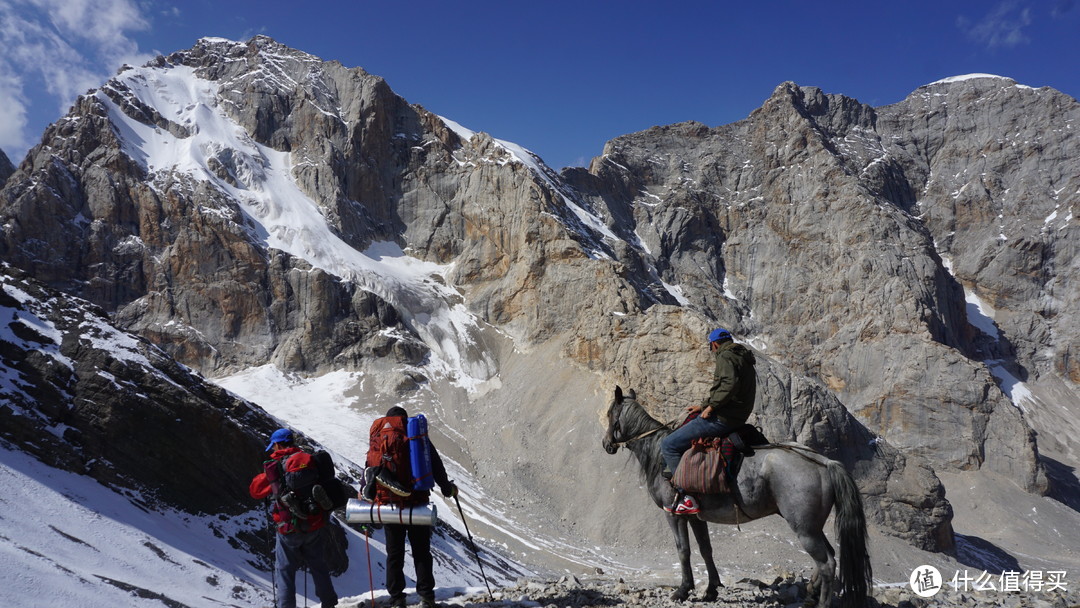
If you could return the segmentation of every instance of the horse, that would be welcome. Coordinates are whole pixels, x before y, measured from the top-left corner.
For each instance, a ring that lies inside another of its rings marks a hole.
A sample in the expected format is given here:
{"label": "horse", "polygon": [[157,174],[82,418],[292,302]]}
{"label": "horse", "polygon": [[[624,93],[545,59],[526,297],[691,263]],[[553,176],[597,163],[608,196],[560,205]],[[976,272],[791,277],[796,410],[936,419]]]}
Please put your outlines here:
{"label": "horse", "polygon": [[[784,518],[816,565],[809,587],[807,603],[829,608],[838,585],[841,608],[864,607],[872,581],[872,571],[867,548],[867,532],[861,497],[852,477],[839,462],[827,458],[800,444],[786,443],[753,446],[754,454],[746,457],[729,494],[697,495],[700,513],[696,515],[677,515],[666,512],[666,520],[674,534],[682,572],[682,581],[671,597],[677,601],[685,601],[695,587],[690,562],[689,528],[693,532],[708,571],[708,583],[703,600],[716,601],[721,583],[713,558],[707,523],[737,524],[777,514]],[[647,489],[654,503],[662,508],[673,503],[676,491],[663,475],[664,463],[660,450],[661,441],[672,432],[671,428],[650,416],[638,402],[634,390],[625,395],[620,387],[616,387],[613,401],[607,413],[607,427],[602,446],[608,454],[615,454],[620,446],[625,446],[636,456]],[[826,521],[835,506],[835,531],[840,547],[838,581],[836,575],[836,553],[823,532]]]}

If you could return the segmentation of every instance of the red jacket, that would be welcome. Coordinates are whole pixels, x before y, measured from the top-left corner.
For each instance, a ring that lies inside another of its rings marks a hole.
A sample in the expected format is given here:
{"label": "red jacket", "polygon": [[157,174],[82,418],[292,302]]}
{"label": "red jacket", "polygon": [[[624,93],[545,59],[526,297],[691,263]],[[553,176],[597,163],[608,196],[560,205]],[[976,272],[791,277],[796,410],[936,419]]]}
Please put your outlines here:
{"label": "red jacket", "polygon": [[[320,512],[308,517],[302,522],[297,520],[293,513],[279,500],[273,500],[272,516],[279,533],[286,534],[299,530],[304,531],[314,531],[326,525],[325,513]],[[272,483],[265,470],[253,478],[249,485],[249,493],[252,498],[261,499],[271,496],[274,492],[275,483],[284,484],[284,478]],[[299,454],[298,459],[303,460],[306,455],[308,461],[311,455],[297,447],[291,447],[274,451],[271,455],[269,461],[264,462],[264,470],[273,461],[279,462],[284,465],[295,455]],[[279,487],[279,496],[281,492]]]}

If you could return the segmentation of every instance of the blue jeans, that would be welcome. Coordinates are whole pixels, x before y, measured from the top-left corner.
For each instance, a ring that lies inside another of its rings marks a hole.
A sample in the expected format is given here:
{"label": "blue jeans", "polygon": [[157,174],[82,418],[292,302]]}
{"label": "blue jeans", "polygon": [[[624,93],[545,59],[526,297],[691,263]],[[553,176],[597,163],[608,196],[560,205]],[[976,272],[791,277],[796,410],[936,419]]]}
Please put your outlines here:
{"label": "blue jeans", "polygon": [[288,534],[278,534],[275,553],[275,564],[277,579],[277,608],[296,608],[296,572],[305,563],[312,576],[316,594],[324,607],[336,606],[338,598],[333,586],[324,556],[325,544],[328,538],[325,527],[311,532],[295,532]]}
{"label": "blue jeans", "polygon": [[690,448],[692,440],[703,437],[715,437],[729,434],[735,428],[715,418],[707,419],[698,416],[663,439],[661,443],[661,453],[669,472],[674,473],[679,464],[683,453]]}

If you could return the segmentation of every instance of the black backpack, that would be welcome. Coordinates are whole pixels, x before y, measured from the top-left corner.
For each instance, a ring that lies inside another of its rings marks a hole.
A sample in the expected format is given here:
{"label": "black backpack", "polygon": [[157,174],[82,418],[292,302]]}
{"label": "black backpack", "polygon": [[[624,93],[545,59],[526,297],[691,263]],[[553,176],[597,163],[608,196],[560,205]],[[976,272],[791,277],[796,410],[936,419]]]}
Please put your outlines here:
{"label": "black backpack", "polygon": [[323,511],[330,511],[343,508],[347,505],[348,499],[356,496],[356,491],[336,477],[336,471],[331,457],[325,450],[319,450],[313,454],[305,451],[296,452],[283,461],[269,461],[275,469],[273,478],[280,479],[280,485],[275,497],[282,503],[297,517],[303,519]]}
{"label": "black backpack", "polygon": [[336,469],[329,453],[324,450],[319,450],[313,454],[313,460],[315,461],[318,473],[317,481],[323,488],[333,504],[332,510],[345,508],[349,499],[357,497],[357,491],[353,487],[336,477]]}

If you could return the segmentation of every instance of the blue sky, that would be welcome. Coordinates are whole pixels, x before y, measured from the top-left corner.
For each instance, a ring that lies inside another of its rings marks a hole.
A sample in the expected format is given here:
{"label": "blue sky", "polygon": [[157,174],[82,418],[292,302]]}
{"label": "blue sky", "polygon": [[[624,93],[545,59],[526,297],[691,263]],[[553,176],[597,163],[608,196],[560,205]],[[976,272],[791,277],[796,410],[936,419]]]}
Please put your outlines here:
{"label": "blue sky", "polygon": [[1033,87],[1047,86],[1080,97],[1080,4],[1077,0],[1018,0],[870,2],[783,2],[547,0],[543,2],[412,0],[298,2],[231,0],[0,0],[0,146],[16,164],[47,126],[65,113],[77,95],[100,85],[124,62],[141,64],[155,55],[191,47],[200,36],[218,36],[242,41],[262,33],[295,48],[382,76],[399,95],[469,128],[518,143],[540,155],[550,166],[586,165],[612,137],[689,119],[716,126],[742,119],[761,104],[781,82],[790,80],[877,106],[897,102],[922,85],[945,77],[973,73],[999,74]]}

